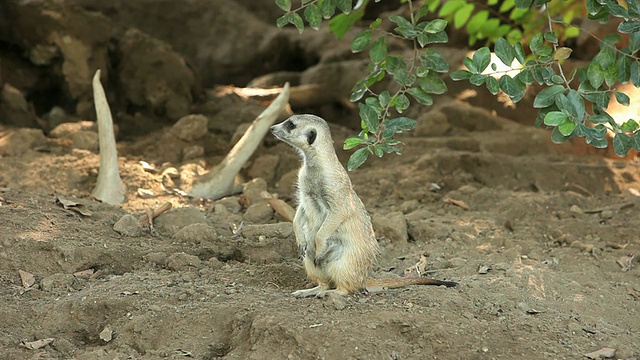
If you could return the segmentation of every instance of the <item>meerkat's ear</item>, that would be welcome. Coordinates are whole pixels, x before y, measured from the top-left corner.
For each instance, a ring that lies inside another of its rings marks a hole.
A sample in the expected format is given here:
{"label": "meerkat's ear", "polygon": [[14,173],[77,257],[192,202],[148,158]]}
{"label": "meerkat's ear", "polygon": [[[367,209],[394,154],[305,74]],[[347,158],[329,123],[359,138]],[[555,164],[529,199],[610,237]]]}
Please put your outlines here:
{"label": "meerkat's ear", "polygon": [[307,141],[309,145],[311,145],[315,142],[317,134],[315,130],[310,130],[307,134]]}

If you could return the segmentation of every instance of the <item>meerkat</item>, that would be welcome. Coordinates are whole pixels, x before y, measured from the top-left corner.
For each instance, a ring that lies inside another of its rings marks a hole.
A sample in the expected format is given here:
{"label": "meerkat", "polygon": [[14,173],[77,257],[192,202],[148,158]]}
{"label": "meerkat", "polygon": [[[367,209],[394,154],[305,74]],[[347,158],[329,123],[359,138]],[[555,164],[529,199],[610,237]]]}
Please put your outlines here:
{"label": "meerkat", "polygon": [[363,203],[353,189],[351,181],[345,169],[339,161],[334,148],[329,126],[323,119],[314,115],[294,115],[283,122],[269,128],[275,137],[295,148],[302,158],[302,166],[299,171],[297,189],[298,203],[293,222],[294,233],[308,278],[318,284],[314,288],[295,291],[292,295],[296,297],[324,297],[330,294],[349,295],[360,292],[366,292],[368,288],[392,288],[413,285],[436,285],[455,286],[456,282],[442,281],[424,278],[397,278],[373,279],[367,278],[380,251],[370,218]]}

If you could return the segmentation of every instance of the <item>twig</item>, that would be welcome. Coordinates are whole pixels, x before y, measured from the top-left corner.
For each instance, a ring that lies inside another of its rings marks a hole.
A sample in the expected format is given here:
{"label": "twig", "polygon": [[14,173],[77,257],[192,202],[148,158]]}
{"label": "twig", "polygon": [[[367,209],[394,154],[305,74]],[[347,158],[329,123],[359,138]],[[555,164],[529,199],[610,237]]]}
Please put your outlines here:
{"label": "twig", "polygon": [[142,226],[148,225],[152,227],[153,221],[155,218],[164,213],[172,208],[172,204],[170,202],[166,202],[161,206],[157,208],[151,212],[147,212],[147,213],[139,217],[138,220]]}

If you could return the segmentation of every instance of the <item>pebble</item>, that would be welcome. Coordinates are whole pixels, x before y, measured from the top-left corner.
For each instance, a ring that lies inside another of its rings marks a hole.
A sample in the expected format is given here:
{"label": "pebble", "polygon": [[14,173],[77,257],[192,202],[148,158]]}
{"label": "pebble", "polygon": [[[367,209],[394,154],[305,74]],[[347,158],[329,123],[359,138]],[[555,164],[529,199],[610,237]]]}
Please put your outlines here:
{"label": "pebble", "polygon": [[120,234],[126,236],[137,237],[143,235],[143,229],[140,223],[137,218],[130,214],[127,214],[122,217],[114,224],[113,229]]}

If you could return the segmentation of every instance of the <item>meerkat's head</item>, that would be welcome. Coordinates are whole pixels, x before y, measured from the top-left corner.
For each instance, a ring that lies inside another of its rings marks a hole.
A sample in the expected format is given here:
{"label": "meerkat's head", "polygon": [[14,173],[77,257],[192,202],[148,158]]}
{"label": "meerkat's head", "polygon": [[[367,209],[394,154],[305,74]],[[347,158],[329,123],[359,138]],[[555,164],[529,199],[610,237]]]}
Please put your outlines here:
{"label": "meerkat's head", "polygon": [[331,136],[329,127],[325,120],[317,116],[306,114],[304,115],[294,115],[283,122],[279,124],[273,125],[270,129],[274,136],[297,149],[305,156],[312,156],[320,153],[327,152],[327,148],[333,150],[333,142]]}

